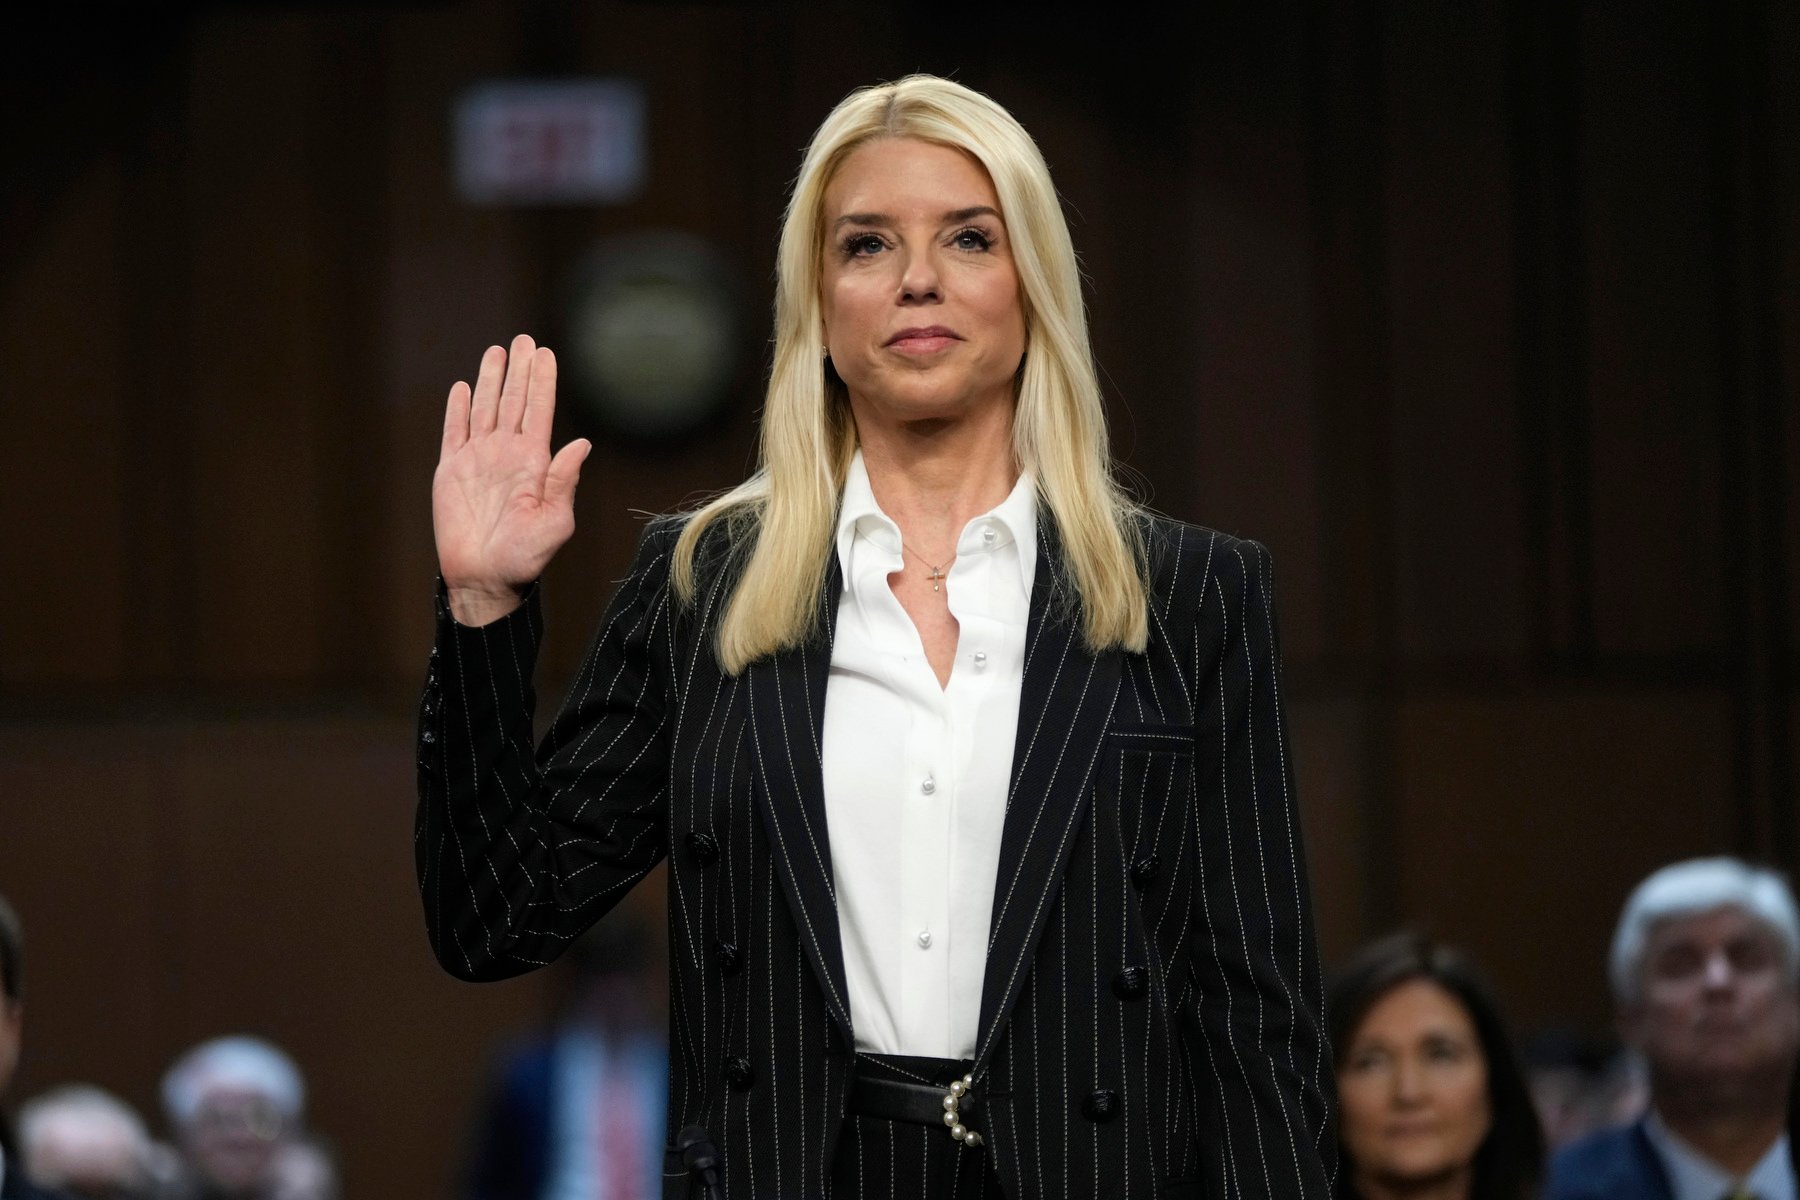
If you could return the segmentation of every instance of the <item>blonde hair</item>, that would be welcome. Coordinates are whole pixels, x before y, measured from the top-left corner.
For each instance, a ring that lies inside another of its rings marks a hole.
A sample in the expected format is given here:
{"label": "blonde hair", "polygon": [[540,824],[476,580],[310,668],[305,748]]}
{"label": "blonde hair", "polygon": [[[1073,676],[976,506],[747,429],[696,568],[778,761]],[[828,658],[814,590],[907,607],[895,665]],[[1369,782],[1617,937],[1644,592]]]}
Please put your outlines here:
{"label": "blonde hair", "polygon": [[819,354],[823,327],[819,289],[826,190],[844,159],[862,144],[881,137],[910,137],[963,150],[981,163],[992,180],[1007,227],[1020,286],[1029,349],[1020,374],[1012,437],[1016,462],[1031,473],[1060,535],[1063,571],[1080,602],[1087,646],[1143,651],[1149,633],[1139,509],[1118,487],[1111,470],[1106,424],[1088,334],[1074,249],[1047,166],[1031,137],[1004,108],[980,93],[936,76],[916,75],[851,93],[822,123],[805,154],[786,213],[778,251],[774,359],[762,419],[760,465],[749,478],[692,513],[674,547],[672,579],[677,598],[691,604],[696,592],[695,555],[710,524],[722,520],[739,575],[717,628],[716,654],[723,670],[734,675],[758,658],[802,643],[818,629],[822,586],[833,545],[839,496],[858,442],[846,394]]}

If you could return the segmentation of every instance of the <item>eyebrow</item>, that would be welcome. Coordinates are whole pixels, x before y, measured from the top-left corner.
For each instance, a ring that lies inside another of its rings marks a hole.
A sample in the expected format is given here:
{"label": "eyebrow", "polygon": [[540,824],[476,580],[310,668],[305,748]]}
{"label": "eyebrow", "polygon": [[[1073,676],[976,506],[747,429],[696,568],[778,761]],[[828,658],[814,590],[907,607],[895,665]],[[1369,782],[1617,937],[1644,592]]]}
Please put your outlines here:
{"label": "eyebrow", "polygon": [[[946,212],[941,220],[944,225],[971,220],[977,217],[986,216],[1002,219],[1000,212],[989,206],[981,205]],[[881,213],[851,213],[839,217],[834,224],[835,229],[846,225],[891,225],[897,223],[891,216]]]}

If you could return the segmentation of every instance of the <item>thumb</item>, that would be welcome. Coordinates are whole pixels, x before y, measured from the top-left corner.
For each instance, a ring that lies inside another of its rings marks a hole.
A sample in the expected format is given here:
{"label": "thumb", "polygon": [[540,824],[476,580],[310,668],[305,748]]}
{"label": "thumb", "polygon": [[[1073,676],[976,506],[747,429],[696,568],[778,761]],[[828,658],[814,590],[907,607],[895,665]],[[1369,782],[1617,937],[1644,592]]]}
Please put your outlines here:
{"label": "thumb", "polygon": [[561,506],[572,505],[581,467],[591,451],[593,445],[586,439],[577,439],[563,446],[552,459],[548,467],[545,481],[544,498],[546,503]]}

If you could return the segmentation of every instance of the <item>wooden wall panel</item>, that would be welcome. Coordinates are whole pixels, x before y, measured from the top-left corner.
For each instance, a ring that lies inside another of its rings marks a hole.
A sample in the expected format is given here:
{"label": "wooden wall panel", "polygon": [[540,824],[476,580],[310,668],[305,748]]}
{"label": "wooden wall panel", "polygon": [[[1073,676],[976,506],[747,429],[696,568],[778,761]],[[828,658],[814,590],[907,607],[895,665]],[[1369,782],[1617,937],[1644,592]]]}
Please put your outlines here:
{"label": "wooden wall panel", "polygon": [[0,613],[0,696],[26,706],[32,696],[75,695],[116,678],[124,668],[129,597],[124,586],[125,458],[134,451],[125,438],[122,405],[150,399],[125,396],[117,347],[122,318],[111,264],[123,185],[116,158],[103,154],[75,179],[60,208],[0,281],[0,357],[7,363],[5,465],[0,472],[0,545],[4,549],[5,598]]}
{"label": "wooden wall panel", "polygon": [[[267,1034],[308,1068],[316,1123],[339,1147],[353,1192],[375,1195],[444,1194],[457,1158],[456,1132],[492,1038],[535,1017],[542,1003],[544,978],[479,988],[457,983],[438,968],[426,943],[412,863],[412,748],[408,729],[392,724],[288,723],[198,727],[182,738],[170,783],[186,802],[172,874],[183,880],[182,959],[187,966],[180,1042],[240,1029]],[[422,1163],[433,1164],[427,1179],[410,1175]]]}
{"label": "wooden wall panel", "polygon": [[[0,886],[28,923],[32,973],[27,1057],[19,1094],[79,1079],[116,1090],[161,1125],[157,1081],[176,1055],[202,1039],[240,1031],[269,1037],[293,1053],[308,1079],[310,1120],[341,1156],[351,1195],[447,1195],[477,1084],[498,1039],[543,1019],[550,974],[485,987],[459,983],[437,968],[426,941],[411,860],[412,762],[410,730],[401,723],[334,720],[50,726],[0,731],[0,792],[9,797],[5,836],[0,838]],[[649,886],[633,902],[654,909],[661,899]]]}
{"label": "wooden wall panel", "polygon": [[189,109],[190,206],[192,344],[177,351],[188,360],[193,455],[190,524],[194,557],[181,567],[192,575],[197,636],[192,667],[196,677],[216,687],[302,687],[320,673],[319,632],[327,551],[317,493],[330,484],[322,453],[320,360],[335,349],[321,334],[321,305],[332,302],[312,286],[320,258],[332,250],[308,225],[307,139],[329,133],[306,128],[304,102],[313,62],[305,19],[228,14],[202,26],[193,48]]}
{"label": "wooden wall panel", "polygon": [[1417,694],[1400,707],[1396,729],[1399,762],[1398,843],[1390,849],[1406,920],[1466,946],[1502,980],[1514,1018],[1525,1026],[1575,1020],[1600,1033],[1610,1016],[1603,971],[1605,949],[1623,897],[1637,880],[1667,861],[1730,849],[1733,836],[1729,791],[1729,706],[1724,695],[1704,692],[1590,689],[1515,695]]}
{"label": "wooden wall panel", "polygon": [[1321,954],[1328,970],[1347,957],[1368,934],[1366,856],[1362,851],[1370,832],[1365,817],[1366,752],[1371,714],[1366,704],[1353,698],[1297,699],[1288,710],[1294,777],[1300,801]]}
{"label": "wooden wall panel", "polygon": [[127,725],[107,723],[84,727],[0,727],[0,894],[11,900],[25,926],[27,954],[26,1044],[16,1096],[59,1082],[83,1079],[120,1091],[142,1106],[151,1100],[150,1084],[168,1061],[170,1031],[176,1026],[185,977],[170,953],[183,932],[173,901],[183,882],[170,868],[175,815],[152,753],[154,737]]}
{"label": "wooden wall panel", "polygon": [[[386,30],[390,99],[385,111],[389,177],[385,195],[388,256],[378,269],[383,354],[369,365],[371,391],[368,419],[383,423],[392,457],[383,476],[383,503],[390,514],[367,603],[380,606],[392,638],[381,652],[381,670],[398,697],[422,685],[424,657],[432,636],[431,591],[436,565],[431,536],[430,490],[448,389],[457,378],[473,382],[482,351],[538,324],[512,216],[506,209],[465,206],[454,199],[450,117],[462,88],[472,81],[506,73],[518,54],[516,26],[493,4],[450,15],[439,11],[403,13],[391,19]],[[578,536],[586,537],[585,509]]]}
{"label": "wooden wall panel", "polygon": [[1710,212],[1718,197],[1707,55],[1712,35],[1705,3],[1670,5],[1654,23],[1622,10],[1587,9],[1580,37],[1587,68],[1582,80],[1582,157],[1590,358],[1593,544],[1592,581],[1600,652],[1616,655],[1682,656],[1716,652],[1725,637],[1721,511],[1717,239]]}
{"label": "wooden wall panel", "polygon": [[1323,498],[1310,325],[1313,319],[1307,157],[1301,131],[1301,66],[1294,42],[1271,41],[1262,56],[1239,68],[1261,81],[1230,92],[1219,81],[1203,91],[1190,119],[1195,148],[1186,219],[1193,225],[1189,308],[1182,316],[1192,330],[1191,399],[1163,406],[1140,436],[1155,440],[1171,424],[1191,427],[1194,508],[1182,517],[1264,541],[1275,558],[1284,652],[1291,658],[1312,659],[1329,650],[1325,613],[1331,601],[1319,536]]}
{"label": "wooden wall panel", "polygon": [[1768,266],[1772,287],[1769,337],[1772,375],[1782,401],[1777,407],[1784,444],[1777,461],[1786,468],[1781,482],[1785,503],[1779,515],[1785,534],[1777,546],[1787,609],[1785,677],[1792,683],[1800,666],[1794,659],[1794,648],[1800,645],[1800,503],[1800,236],[1793,236],[1793,214],[1800,205],[1800,139],[1790,135],[1800,127],[1800,10],[1793,5],[1769,4],[1765,12],[1770,25],[1760,47],[1767,90],[1766,175],[1762,178],[1777,243]]}
{"label": "wooden wall panel", "polygon": [[1392,423],[1383,433],[1392,438],[1398,652],[1413,666],[1475,661],[1490,665],[1517,658],[1527,643],[1519,417],[1514,372],[1514,257],[1506,96],[1506,28],[1493,5],[1407,10],[1391,23],[1387,57],[1385,219]]}

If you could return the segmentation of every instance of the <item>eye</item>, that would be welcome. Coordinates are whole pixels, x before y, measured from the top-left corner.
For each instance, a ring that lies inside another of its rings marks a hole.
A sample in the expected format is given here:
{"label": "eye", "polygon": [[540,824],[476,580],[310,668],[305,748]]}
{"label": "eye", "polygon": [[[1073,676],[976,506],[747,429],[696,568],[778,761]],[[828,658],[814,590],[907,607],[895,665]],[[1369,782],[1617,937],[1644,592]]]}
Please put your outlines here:
{"label": "eye", "polygon": [[1744,939],[1733,942],[1728,949],[1727,953],[1732,966],[1739,972],[1748,973],[1768,968],[1776,959],[1776,953],[1773,947],[1763,941],[1755,939]]}
{"label": "eye", "polygon": [[1683,979],[1692,977],[1700,972],[1704,964],[1704,957],[1696,947],[1684,943],[1666,948],[1655,960],[1655,974],[1667,979]]}
{"label": "eye", "polygon": [[886,248],[886,242],[877,234],[865,232],[851,233],[843,239],[840,248],[845,258],[860,257],[870,257]]}
{"label": "eye", "polygon": [[952,244],[962,250],[976,252],[991,250],[993,239],[989,233],[977,227],[969,227],[958,231],[951,239]]}
{"label": "eye", "polygon": [[1432,1039],[1425,1048],[1426,1056],[1430,1061],[1444,1063],[1458,1062],[1465,1057],[1466,1049],[1462,1044],[1444,1039]]}

